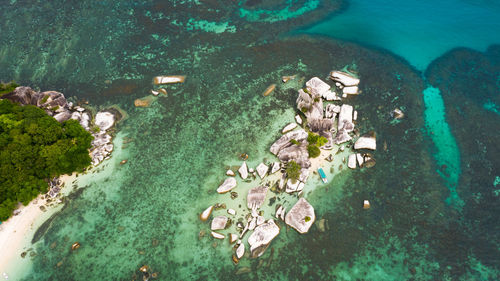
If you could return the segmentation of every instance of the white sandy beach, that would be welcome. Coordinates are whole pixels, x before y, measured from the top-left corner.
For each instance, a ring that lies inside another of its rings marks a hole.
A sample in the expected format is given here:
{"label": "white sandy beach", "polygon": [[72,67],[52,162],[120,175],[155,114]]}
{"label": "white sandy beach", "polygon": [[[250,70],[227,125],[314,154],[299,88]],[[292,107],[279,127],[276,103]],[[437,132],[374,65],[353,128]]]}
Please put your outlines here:
{"label": "white sandy beach", "polygon": [[[50,216],[61,208],[63,204],[56,204],[50,207],[45,206],[46,199],[42,199],[42,195],[40,195],[27,206],[21,206],[19,214],[0,224],[0,272],[2,275],[2,279],[6,279],[6,275],[11,280],[16,280],[21,277],[21,269],[26,271],[27,267],[30,262],[29,256],[22,258],[20,254],[31,247],[31,241],[34,234],[38,227],[44,223]],[[67,192],[68,188],[76,175],[65,175],[60,177],[61,181],[64,182],[65,191]],[[44,205],[47,210],[43,211],[39,207]]]}

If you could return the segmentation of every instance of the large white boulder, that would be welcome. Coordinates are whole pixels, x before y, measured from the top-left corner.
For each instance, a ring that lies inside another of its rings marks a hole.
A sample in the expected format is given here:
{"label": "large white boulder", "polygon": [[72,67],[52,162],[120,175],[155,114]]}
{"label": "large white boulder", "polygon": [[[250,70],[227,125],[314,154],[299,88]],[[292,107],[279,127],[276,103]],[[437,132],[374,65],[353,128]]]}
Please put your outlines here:
{"label": "large white boulder", "polygon": [[246,179],[248,176],[248,167],[245,161],[244,161],[242,165],[238,170],[239,173],[241,178],[244,179]]}
{"label": "large white boulder", "polygon": [[301,119],[300,115],[296,115],[295,118],[297,124],[301,125],[302,123],[302,117]]}
{"label": "large white boulder", "polygon": [[349,87],[344,87],[343,90],[343,94],[352,95],[357,95],[358,93],[358,87],[356,86],[351,86]]}
{"label": "large white boulder", "polygon": [[257,227],[256,227],[254,231],[248,239],[248,242],[250,246],[251,257],[254,258],[261,256],[267,248],[273,239],[278,235],[280,230],[274,221],[274,220],[270,219],[265,223]]}
{"label": "large white boulder", "polygon": [[287,214],[285,218],[285,223],[295,229],[302,234],[307,233],[309,229],[315,221],[315,216],[314,209],[304,198],[300,198],[297,203],[293,206]]}
{"label": "large white boulder", "polygon": [[236,251],[236,255],[238,259],[241,259],[243,257],[245,250],[245,248],[244,243],[241,243],[238,247]]}
{"label": "large white boulder", "polygon": [[209,217],[212,212],[212,211],[214,207],[213,205],[209,207],[203,211],[200,215],[200,220],[204,221],[208,220]]}
{"label": "large white boulder", "polygon": [[273,174],[280,170],[280,162],[274,162],[272,165],[271,171],[270,174]]}
{"label": "large white boulder", "polygon": [[285,192],[286,191],[288,193],[292,193],[298,190],[297,189],[297,188],[300,182],[301,181],[295,180],[297,181],[293,182],[292,179],[288,179]]}
{"label": "large white boulder", "polygon": [[214,217],[211,224],[211,230],[220,230],[225,229],[227,222],[228,222],[228,218],[224,216],[216,216],[218,217]]}
{"label": "large white boulder", "polygon": [[103,131],[105,131],[112,127],[114,125],[115,119],[113,114],[105,111],[106,112],[98,112],[95,117],[95,125],[96,125]]}
{"label": "large white boulder", "polygon": [[302,129],[298,130],[297,130],[289,132],[283,135],[274,143],[273,144],[270,149],[271,153],[277,155],[280,150],[292,144],[289,142],[293,139],[294,139],[299,142],[303,141],[303,140],[307,139],[308,135],[306,131]]}
{"label": "large white boulder", "polygon": [[261,179],[265,177],[269,169],[269,167],[263,163],[260,163],[256,168],[257,173]]}
{"label": "large white boulder", "polygon": [[347,166],[352,169],[355,169],[356,167],[356,163],[357,159],[356,158],[356,154],[350,154],[348,158],[348,162]]}
{"label": "large white boulder", "polygon": [[330,78],[335,81],[339,82],[345,86],[347,87],[350,86],[356,86],[360,83],[360,79],[348,73],[340,71],[332,71],[330,74]]}
{"label": "large white boulder", "polygon": [[306,83],[306,87],[309,87],[313,93],[314,92],[317,96],[318,95],[322,96],[326,94],[327,91],[328,93],[331,87],[328,84],[317,77],[313,77],[308,81]]}
{"label": "large white boulder", "polygon": [[247,207],[250,209],[258,209],[263,203],[265,199],[267,192],[268,188],[265,186],[259,186],[249,190],[247,196]]}
{"label": "large white boulder", "polygon": [[217,190],[218,193],[220,194],[225,193],[233,189],[237,184],[236,179],[233,177],[229,177],[231,178],[228,178],[221,184]]}
{"label": "large white boulder", "polygon": [[[352,123],[353,113],[353,108],[352,106],[347,104],[343,104],[340,109],[338,124],[338,130],[340,130],[345,126],[344,123]],[[353,130],[351,130],[345,128],[348,132]]]}
{"label": "large white boulder", "polygon": [[355,143],[354,145],[354,149],[365,149],[376,150],[376,136],[375,132],[371,132],[369,133],[364,135],[359,138],[358,139]]}

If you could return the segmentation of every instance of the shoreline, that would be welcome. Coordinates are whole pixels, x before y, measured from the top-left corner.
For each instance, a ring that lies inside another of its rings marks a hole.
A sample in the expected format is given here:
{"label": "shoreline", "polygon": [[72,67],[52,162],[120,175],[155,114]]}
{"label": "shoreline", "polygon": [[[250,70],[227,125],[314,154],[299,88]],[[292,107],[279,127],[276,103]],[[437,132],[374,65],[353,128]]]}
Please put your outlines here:
{"label": "shoreline", "polygon": [[[26,206],[22,206],[15,211],[20,211],[19,215],[15,215],[0,224],[0,248],[2,253],[0,256],[0,269],[3,279],[7,279],[5,274],[10,277],[14,276],[18,277],[22,276],[22,272],[27,272],[30,265],[31,260],[28,255],[23,258],[20,255],[31,247],[31,241],[36,231],[45,221],[62,208],[63,204],[60,202],[50,206],[46,206],[47,200],[43,198],[46,194],[41,194]],[[61,194],[65,194],[71,191],[68,187],[76,177],[76,172],[71,175],[63,175],[59,177],[62,182]],[[45,206],[45,212],[40,208]]]}

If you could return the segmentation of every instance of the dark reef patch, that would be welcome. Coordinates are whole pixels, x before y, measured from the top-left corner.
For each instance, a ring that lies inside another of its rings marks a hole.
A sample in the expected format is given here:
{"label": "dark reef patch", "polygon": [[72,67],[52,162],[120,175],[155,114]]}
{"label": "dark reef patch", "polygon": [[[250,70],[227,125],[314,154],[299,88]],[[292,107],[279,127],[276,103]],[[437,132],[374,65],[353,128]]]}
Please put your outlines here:
{"label": "dark reef patch", "polygon": [[[451,231],[454,233],[447,238],[459,247],[444,246],[441,250],[443,255],[447,253],[459,263],[468,256],[472,255],[479,259],[481,263],[498,269],[500,252],[498,246],[500,239],[500,226],[498,222],[500,211],[498,187],[494,184],[499,175],[500,167],[500,115],[486,108],[486,104],[500,105],[500,45],[490,46],[485,53],[463,48],[455,49],[435,60],[426,71],[426,76],[431,85],[440,89],[446,106],[447,120],[460,149],[462,174],[459,180],[458,192],[465,202],[461,218],[456,218],[460,225]],[[463,249],[468,249],[467,253],[463,253]]]}

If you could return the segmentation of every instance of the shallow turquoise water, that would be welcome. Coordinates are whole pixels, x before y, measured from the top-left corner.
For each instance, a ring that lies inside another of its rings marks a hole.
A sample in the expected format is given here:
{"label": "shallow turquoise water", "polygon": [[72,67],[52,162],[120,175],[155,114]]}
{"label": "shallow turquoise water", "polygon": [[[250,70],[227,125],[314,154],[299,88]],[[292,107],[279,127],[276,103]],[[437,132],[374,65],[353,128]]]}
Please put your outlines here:
{"label": "shallow turquoise water", "polygon": [[356,42],[385,49],[403,57],[419,70],[425,70],[429,63],[451,49],[458,47],[467,47],[483,51],[490,45],[500,42],[500,22],[498,18],[500,11],[500,3],[496,1],[466,0],[447,0],[439,1],[425,0],[421,1],[413,0],[377,0],[373,1],[357,0],[352,0],[344,12],[329,18],[304,30],[308,33],[316,33]]}
{"label": "shallow turquoise water", "polygon": [[[123,148],[106,164],[77,182],[78,189],[61,212],[37,234],[33,248],[33,268],[26,269],[26,280],[140,280],[138,268],[146,263],[159,274],[159,280],[457,280],[497,280],[499,273],[498,195],[493,192],[499,159],[495,141],[485,142],[470,134],[474,126],[457,118],[464,109],[468,120],[490,120],[492,129],[500,123],[484,111],[485,102],[498,103],[498,67],[492,54],[481,60],[469,55],[472,51],[434,66],[436,75],[424,78],[413,66],[421,70],[452,47],[467,46],[483,50],[496,39],[495,3],[465,1],[423,2],[409,1],[382,6],[377,2],[352,1],[346,10],[336,11],[341,5],[335,1],[301,1],[241,1],[238,6],[198,1],[86,1],[41,2],[29,5],[21,1],[10,1],[7,9],[2,11],[0,54],[0,79],[15,79],[30,86],[62,91],[68,96],[87,99],[98,108],[118,103],[130,116],[118,126],[120,132],[115,144]],[[359,110],[358,126],[361,133],[375,129],[379,141],[375,168],[352,171],[338,166],[324,168],[328,175],[340,171],[327,186],[308,187],[305,197],[315,206],[317,219],[326,219],[327,230],[321,233],[314,225],[307,235],[300,235],[281,224],[281,233],[260,259],[244,258],[237,267],[230,261],[231,250],[226,241],[216,243],[206,235],[200,238],[199,231],[208,231],[209,224],[198,221],[198,214],[212,203],[222,201],[215,191],[228,167],[241,164],[238,155],[248,152],[250,165],[255,167],[262,159],[273,160],[267,148],[280,135],[279,130],[293,118],[297,84],[289,88],[280,82],[281,76],[295,74],[306,79],[315,76],[325,78],[328,72],[355,63],[362,81],[362,95],[346,100]],[[132,100],[149,95],[152,77],[161,74],[187,74],[186,83],[167,87],[168,97],[157,97],[149,108],[135,108]],[[316,37],[288,37],[284,35],[323,19],[318,28],[330,22],[335,23],[323,32],[335,38],[352,39],[346,35],[355,29],[362,45]],[[452,79],[465,74],[488,100],[469,95],[471,86]],[[389,112],[396,107],[403,109],[406,116],[400,123],[390,122]],[[470,147],[479,147],[478,157],[488,156],[487,163],[471,160]],[[264,98],[261,93],[272,83],[279,85],[274,93]],[[370,199],[373,208],[366,212],[360,207],[363,199]],[[79,251],[71,252],[69,247],[74,240],[83,244]],[[235,275],[241,267],[250,267],[251,273]],[[487,164],[488,174],[478,173],[478,167]],[[499,130],[492,130],[487,137],[494,140]],[[452,62],[463,62],[464,68],[450,66]],[[460,93],[460,103],[449,93]],[[461,208],[450,208],[459,199]],[[375,50],[365,46],[383,47],[387,50]],[[125,158],[129,160],[126,165],[116,165]],[[468,185],[472,178],[480,185]],[[470,69],[483,70],[478,76]],[[404,57],[410,64],[390,52]]]}

